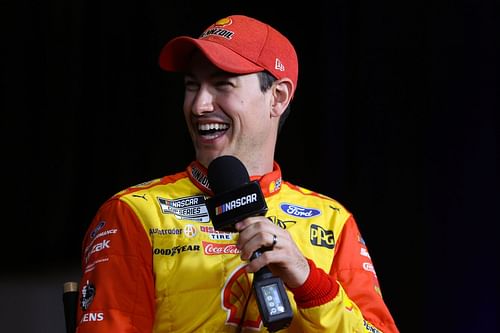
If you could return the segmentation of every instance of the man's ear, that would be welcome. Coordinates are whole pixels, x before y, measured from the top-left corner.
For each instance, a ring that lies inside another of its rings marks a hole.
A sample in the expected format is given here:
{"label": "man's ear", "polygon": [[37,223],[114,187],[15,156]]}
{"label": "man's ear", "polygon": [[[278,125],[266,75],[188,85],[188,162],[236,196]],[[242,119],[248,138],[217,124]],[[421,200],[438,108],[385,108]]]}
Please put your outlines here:
{"label": "man's ear", "polygon": [[272,91],[273,95],[272,102],[272,116],[278,117],[284,113],[290,102],[292,97],[292,93],[294,86],[292,81],[288,78],[283,78],[273,82]]}

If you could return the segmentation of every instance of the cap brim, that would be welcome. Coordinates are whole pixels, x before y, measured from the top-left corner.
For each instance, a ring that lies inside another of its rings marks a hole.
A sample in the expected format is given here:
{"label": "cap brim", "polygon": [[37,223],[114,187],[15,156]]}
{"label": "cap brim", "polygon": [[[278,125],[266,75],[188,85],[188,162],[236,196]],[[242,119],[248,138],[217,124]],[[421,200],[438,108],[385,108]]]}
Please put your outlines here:
{"label": "cap brim", "polygon": [[211,41],[197,39],[185,36],[181,36],[173,39],[164,46],[160,54],[159,60],[159,64],[161,68],[167,71],[180,72],[185,72],[190,64],[191,58],[194,50],[198,49],[217,67],[229,73],[243,74],[263,71],[264,68],[241,56],[227,47]]}

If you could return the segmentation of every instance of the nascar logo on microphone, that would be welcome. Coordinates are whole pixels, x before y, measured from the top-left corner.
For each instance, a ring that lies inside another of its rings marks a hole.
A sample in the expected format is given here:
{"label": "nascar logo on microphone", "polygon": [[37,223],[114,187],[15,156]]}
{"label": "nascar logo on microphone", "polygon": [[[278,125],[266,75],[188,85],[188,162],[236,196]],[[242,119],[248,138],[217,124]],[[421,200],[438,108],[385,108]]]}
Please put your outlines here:
{"label": "nascar logo on microphone", "polygon": [[252,193],[250,194],[242,197],[228,202],[221,205],[215,207],[215,215],[219,215],[239,207],[247,205],[253,203],[257,201],[257,195],[256,193]]}

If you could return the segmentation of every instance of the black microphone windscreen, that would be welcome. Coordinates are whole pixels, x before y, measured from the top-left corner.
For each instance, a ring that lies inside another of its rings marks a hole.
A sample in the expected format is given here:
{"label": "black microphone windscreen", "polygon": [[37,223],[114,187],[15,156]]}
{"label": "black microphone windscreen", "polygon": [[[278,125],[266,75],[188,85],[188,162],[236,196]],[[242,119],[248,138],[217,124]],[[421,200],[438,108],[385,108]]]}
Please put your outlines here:
{"label": "black microphone windscreen", "polygon": [[234,156],[224,155],[216,158],[208,165],[207,175],[210,186],[214,194],[216,194],[232,190],[250,182],[248,171],[240,160]]}

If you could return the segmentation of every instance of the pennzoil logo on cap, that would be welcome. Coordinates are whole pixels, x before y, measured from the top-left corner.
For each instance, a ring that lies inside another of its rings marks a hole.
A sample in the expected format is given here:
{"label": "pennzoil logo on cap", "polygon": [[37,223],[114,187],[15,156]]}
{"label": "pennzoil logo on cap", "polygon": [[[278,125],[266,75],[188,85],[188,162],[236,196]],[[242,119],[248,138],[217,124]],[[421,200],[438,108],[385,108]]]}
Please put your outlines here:
{"label": "pennzoil logo on cap", "polygon": [[226,18],[220,19],[209,28],[202,33],[199,38],[206,38],[212,36],[217,36],[225,38],[229,40],[233,38],[234,32],[223,28],[224,27],[232,24],[232,19],[227,17]]}
{"label": "pennzoil logo on cap", "polygon": [[218,21],[214,23],[214,26],[226,26],[232,24],[232,19],[228,17],[220,19]]}

